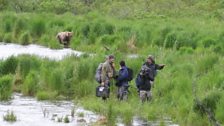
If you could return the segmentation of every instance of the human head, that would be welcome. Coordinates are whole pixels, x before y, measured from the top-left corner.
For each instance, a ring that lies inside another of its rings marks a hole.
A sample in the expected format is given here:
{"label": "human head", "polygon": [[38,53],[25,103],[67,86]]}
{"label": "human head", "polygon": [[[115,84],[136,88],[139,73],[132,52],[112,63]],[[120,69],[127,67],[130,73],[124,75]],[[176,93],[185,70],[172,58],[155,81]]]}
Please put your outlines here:
{"label": "human head", "polygon": [[109,55],[108,58],[109,62],[112,63],[113,63],[115,59],[114,55]]}
{"label": "human head", "polygon": [[147,62],[151,64],[152,62],[154,64],[155,63],[155,59],[153,55],[148,55],[147,60]]}
{"label": "human head", "polygon": [[73,32],[67,32],[67,36],[72,37],[73,36]]}
{"label": "human head", "polygon": [[125,61],[121,60],[123,61],[120,61],[120,65],[121,67],[125,66]]}

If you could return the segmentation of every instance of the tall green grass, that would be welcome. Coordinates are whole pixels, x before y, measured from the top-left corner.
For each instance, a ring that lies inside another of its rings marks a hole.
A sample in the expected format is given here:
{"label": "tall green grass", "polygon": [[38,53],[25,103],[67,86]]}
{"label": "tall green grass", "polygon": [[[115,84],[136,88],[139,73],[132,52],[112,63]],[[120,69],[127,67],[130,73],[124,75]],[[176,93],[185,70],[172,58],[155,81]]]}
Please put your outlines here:
{"label": "tall green grass", "polygon": [[0,63],[0,75],[4,75],[8,74],[12,73],[10,74],[15,74],[15,71],[18,64],[18,59],[13,56],[8,58],[5,60],[6,61]]}
{"label": "tall green grass", "polygon": [[22,86],[22,93],[25,95],[34,96],[37,92],[39,87],[38,86],[38,74],[34,72],[37,72],[35,71],[30,71],[29,73],[25,78],[24,82]]}
{"label": "tall green grass", "polygon": [[[212,19],[206,20],[202,18],[195,17],[190,19],[185,17],[184,18],[160,17],[152,18],[154,17],[147,18],[143,20],[122,20],[107,16],[103,16],[98,12],[92,12],[85,15],[79,15],[75,16],[71,13],[67,13],[60,15],[55,15],[51,13],[23,13],[15,14],[11,12],[0,13],[0,18],[6,18],[8,15],[10,18],[5,20],[1,19],[0,22],[3,25],[0,25],[2,33],[1,35],[2,40],[8,42],[15,42],[24,44],[35,43],[54,48],[62,48],[55,37],[58,32],[65,31],[73,31],[74,35],[71,41],[71,48],[81,50],[95,52],[101,52],[100,48],[109,47],[110,50],[117,50],[124,53],[135,53],[148,46],[156,46],[173,49],[180,49],[183,47],[188,47],[194,49],[201,47],[210,48],[214,49],[214,52],[221,53],[224,47],[222,43],[223,39],[223,32],[221,28],[224,24],[218,20]],[[204,23],[200,23],[202,19]],[[216,29],[212,28],[216,26]]]}
{"label": "tall green grass", "polygon": [[12,75],[5,75],[1,77],[0,78],[0,100],[6,100],[10,99],[12,92]]}

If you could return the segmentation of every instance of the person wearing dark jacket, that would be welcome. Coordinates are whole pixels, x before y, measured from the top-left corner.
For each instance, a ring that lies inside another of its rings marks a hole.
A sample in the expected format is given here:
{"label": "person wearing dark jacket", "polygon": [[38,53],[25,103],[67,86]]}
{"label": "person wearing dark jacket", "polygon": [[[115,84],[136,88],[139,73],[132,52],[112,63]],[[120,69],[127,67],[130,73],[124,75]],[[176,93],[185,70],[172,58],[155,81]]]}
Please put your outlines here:
{"label": "person wearing dark jacket", "polygon": [[138,76],[142,81],[142,84],[137,85],[137,86],[139,90],[139,94],[142,101],[149,100],[150,100],[152,96],[151,92],[151,88],[154,82],[157,72],[157,70],[159,70],[163,69],[165,65],[163,64],[155,64],[155,61],[153,56],[151,55],[150,54],[147,58],[146,62],[142,65],[141,70]]}
{"label": "person wearing dark jacket", "polygon": [[117,98],[120,100],[126,100],[127,98],[128,92],[128,88],[129,86],[127,78],[128,78],[128,70],[125,64],[125,61],[120,61],[120,68],[118,76],[116,79],[117,80],[116,85],[118,87],[117,94]]}

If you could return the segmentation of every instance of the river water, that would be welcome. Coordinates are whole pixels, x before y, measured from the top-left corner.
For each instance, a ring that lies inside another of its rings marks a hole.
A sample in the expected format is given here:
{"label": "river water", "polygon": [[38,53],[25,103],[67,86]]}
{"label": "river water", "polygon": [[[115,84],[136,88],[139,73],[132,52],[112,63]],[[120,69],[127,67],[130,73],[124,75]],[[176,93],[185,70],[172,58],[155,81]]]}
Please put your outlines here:
{"label": "river water", "polygon": [[6,59],[11,56],[16,56],[24,54],[35,55],[43,58],[47,58],[55,60],[60,60],[64,58],[65,56],[74,55],[81,56],[79,55],[83,54],[82,52],[73,50],[68,48],[60,49],[52,49],[45,47],[33,44],[24,46],[16,44],[10,43],[0,43],[0,59]]}
{"label": "river water", "polygon": [[[74,105],[71,101],[57,101],[53,102],[49,101],[38,101],[34,98],[32,97],[22,96],[21,94],[15,93],[13,96],[12,100],[11,100],[7,102],[0,102],[0,126],[72,126],[87,125],[97,121],[98,117],[99,116],[91,112],[83,109],[83,108],[75,106]],[[7,111],[13,111],[17,118],[17,121],[13,123],[7,122],[3,120],[3,115],[6,115]],[[57,122],[60,118],[64,118],[66,115],[71,123],[64,123],[63,119],[62,120],[62,122]],[[74,111],[74,115],[72,118],[71,113],[73,109]]]}
{"label": "river water", "polygon": [[[37,101],[35,98],[22,96],[22,94],[14,93],[11,100],[6,102],[0,102],[0,126],[91,126],[95,122],[99,121],[100,116],[90,111],[85,110],[81,107],[75,106],[72,101],[54,101],[56,102],[48,101]],[[79,56],[84,53],[70,49],[52,49],[45,47],[33,44],[25,46],[9,43],[10,44],[0,43],[0,59],[4,60],[11,56],[16,56],[24,54],[34,55],[38,56],[42,58],[48,58],[54,60],[61,60],[65,57],[71,55],[75,55]],[[143,120],[137,117],[133,117],[133,121],[132,126],[159,126],[161,121],[149,121]],[[3,120],[3,116],[6,115],[7,111],[13,111],[17,117],[17,121],[13,123],[10,123]],[[164,121],[166,126],[179,126],[172,123],[169,118]],[[64,118],[66,115],[71,123],[64,123],[62,119],[62,122],[58,122],[59,119]],[[125,126],[119,120],[117,123],[118,126]],[[74,117],[71,116],[71,111],[74,110]],[[134,54],[134,58],[136,57]]]}

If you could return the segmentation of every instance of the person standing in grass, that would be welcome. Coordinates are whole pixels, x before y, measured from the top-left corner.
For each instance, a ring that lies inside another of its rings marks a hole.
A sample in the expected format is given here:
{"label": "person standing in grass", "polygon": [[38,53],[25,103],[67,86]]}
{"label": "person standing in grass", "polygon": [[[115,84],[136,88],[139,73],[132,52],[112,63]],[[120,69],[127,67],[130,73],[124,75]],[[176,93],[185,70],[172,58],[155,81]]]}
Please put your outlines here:
{"label": "person standing in grass", "polygon": [[128,76],[129,72],[128,74],[128,69],[125,64],[125,61],[121,60],[123,61],[120,61],[120,68],[118,76],[116,79],[117,80],[116,85],[118,87],[117,94],[117,98],[120,100],[127,100],[128,90],[129,85],[128,82]]}
{"label": "person standing in grass", "polygon": [[[104,87],[109,89],[110,85],[111,81],[115,76],[116,72],[115,71],[115,66],[114,62],[115,58],[113,55],[109,55],[107,58],[107,59],[102,65],[101,80],[101,86],[105,86]],[[106,99],[107,97],[103,97],[101,98]],[[108,96],[109,98],[109,90],[108,91]]]}
{"label": "person standing in grass", "polygon": [[152,96],[151,92],[151,88],[154,82],[157,72],[157,70],[159,70],[163,69],[165,65],[163,64],[155,64],[155,60],[153,56],[151,55],[150,54],[147,58],[146,62],[142,65],[140,72],[138,75],[137,79],[141,80],[141,83],[136,82],[137,86],[138,90],[139,90],[139,94],[140,98],[142,101],[143,103],[146,99],[148,101],[150,100]]}

